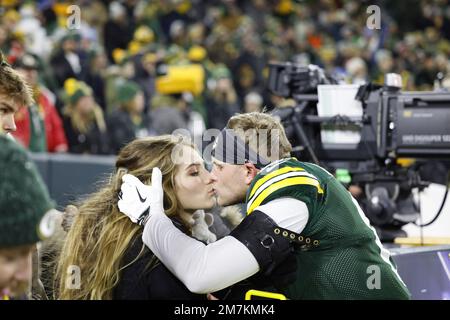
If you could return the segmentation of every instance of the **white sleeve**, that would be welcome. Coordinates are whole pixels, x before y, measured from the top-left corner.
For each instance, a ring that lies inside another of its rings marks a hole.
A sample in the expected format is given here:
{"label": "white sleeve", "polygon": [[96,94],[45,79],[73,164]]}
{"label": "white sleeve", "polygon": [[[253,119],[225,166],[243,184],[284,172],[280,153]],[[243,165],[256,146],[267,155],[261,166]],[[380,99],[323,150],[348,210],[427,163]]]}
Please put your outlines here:
{"label": "white sleeve", "polygon": [[263,212],[271,218],[276,224],[282,228],[287,229],[293,232],[297,233],[301,233],[305,227],[308,221],[309,215],[308,209],[305,203],[297,199],[286,197],[282,198],[278,198],[256,208],[255,207],[255,211],[257,210]]}
{"label": "white sleeve", "polygon": [[[227,236],[213,243],[207,245],[188,236],[175,227],[169,218],[163,214],[158,214],[151,217],[145,226],[143,234],[143,241],[172,273],[183,282],[191,292],[200,293],[214,292],[230,286],[255,274],[260,270],[257,260],[245,245],[232,236]],[[304,229],[308,219],[308,210],[304,202],[290,198],[279,198],[255,209],[263,212],[272,218],[280,227],[299,233]]]}
{"label": "white sleeve", "polygon": [[232,236],[227,236],[213,243],[206,245],[186,235],[176,228],[168,217],[163,214],[158,214],[151,217],[145,226],[143,234],[143,241],[173,274],[182,281],[191,292],[200,293],[206,293],[218,291],[253,275],[259,271],[259,266],[254,256],[244,245]]}

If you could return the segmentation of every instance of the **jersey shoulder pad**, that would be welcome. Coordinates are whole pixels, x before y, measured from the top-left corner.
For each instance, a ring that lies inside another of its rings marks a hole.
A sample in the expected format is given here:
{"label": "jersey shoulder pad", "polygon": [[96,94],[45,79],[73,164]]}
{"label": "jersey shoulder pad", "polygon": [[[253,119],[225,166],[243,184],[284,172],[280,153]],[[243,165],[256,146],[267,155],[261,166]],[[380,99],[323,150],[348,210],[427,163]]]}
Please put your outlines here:
{"label": "jersey shoulder pad", "polygon": [[321,186],[318,178],[303,168],[300,163],[294,159],[283,159],[264,168],[254,179],[247,193],[246,204],[247,202],[247,214],[251,213],[255,208],[264,203],[275,195],[278,197],[292,197],[296,198],[304,189],[308,194],[312,188],[316,193],[323,194],[323,190]]}

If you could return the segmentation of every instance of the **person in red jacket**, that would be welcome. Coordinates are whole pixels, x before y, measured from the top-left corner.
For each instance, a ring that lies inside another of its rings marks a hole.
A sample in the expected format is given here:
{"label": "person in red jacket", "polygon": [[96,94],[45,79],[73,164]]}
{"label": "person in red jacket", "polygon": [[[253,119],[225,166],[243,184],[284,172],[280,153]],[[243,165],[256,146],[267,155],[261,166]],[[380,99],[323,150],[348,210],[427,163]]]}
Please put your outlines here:
{"label": "person in red jacket", "polygon": [[46,88],[38,83],[38,63],[35,57],[30,54],[25,54],[14,63],[16,70],[23,75],[28,84],[32,87],[35,103],[26,108],[22,108],[15,116],[17,131],[12,135],[32,152],[66,152],[68,149],[67,139],[64,131],[61,119],[54,105],[54,95]]}

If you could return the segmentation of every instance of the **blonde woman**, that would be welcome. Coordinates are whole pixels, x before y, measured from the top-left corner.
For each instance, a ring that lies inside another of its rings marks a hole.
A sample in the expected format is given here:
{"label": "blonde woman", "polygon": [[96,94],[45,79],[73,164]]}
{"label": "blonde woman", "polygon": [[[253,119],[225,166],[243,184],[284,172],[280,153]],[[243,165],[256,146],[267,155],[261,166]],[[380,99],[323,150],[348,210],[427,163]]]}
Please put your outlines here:
{"label": "blonde woman", "polygon": [[98,106],[94,99],[92,89],[85,83],[72,78],[65,81],[64,88],[68,102],[64,109],[63,122],[69,146],[69,152],[74,153],[103,154],[107,154],[111,153],[109,138],[103,112],[100,106]]}
{"label": "blonde woman", "polygon": [[[152,168],[159,167],[162,173],[162,183],[164,191],[164,209],[175,225],[186,234],[191,235],[192,215],[198,209],[210,208],[216,203],[210,174],[204,167],[203,160],[190,142],[178,137],[168,135],[135,140],[121,149],[116,162],[116,172],[105,186],[82,203],[69,231],[61,252],[57,269],[57,291],[56,298],[61,299],[205,299],[205,295],[194,295],[156,259],[153,254],[141,241],[142,227],[131,222],[128,217],[120,213],[117,204],[117,198],[120,191],[123,176],[128,172],[144,183],[151,184]],[[70,270],[74,270],[73,266],[78,266],[80,273],[80,284],[79,288],[70,285]]]}

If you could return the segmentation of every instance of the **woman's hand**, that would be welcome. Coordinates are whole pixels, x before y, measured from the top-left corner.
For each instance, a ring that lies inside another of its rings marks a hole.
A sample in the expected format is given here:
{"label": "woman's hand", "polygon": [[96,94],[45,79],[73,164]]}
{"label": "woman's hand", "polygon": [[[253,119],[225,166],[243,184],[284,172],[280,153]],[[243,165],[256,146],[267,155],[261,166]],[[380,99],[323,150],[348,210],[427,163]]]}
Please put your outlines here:
{"label": "woman's hand", "polygon": [[153,214],[163,213],[164,215],[163,202],[162,175],[159,168],[155,167],[152,171],[152,185],[150,186],[144,184],[137,178],[131,174],[127,174],[122,177],[122,181],[123,181],[119,195],[118,207],[120,211],[129,217],[132,222],[143,226]]}

